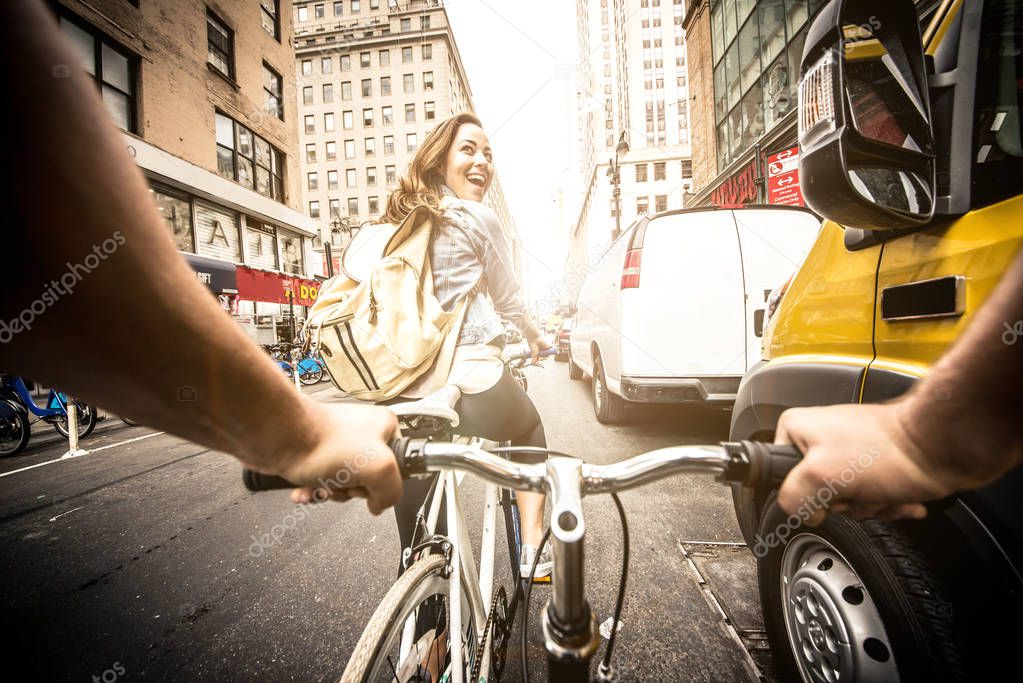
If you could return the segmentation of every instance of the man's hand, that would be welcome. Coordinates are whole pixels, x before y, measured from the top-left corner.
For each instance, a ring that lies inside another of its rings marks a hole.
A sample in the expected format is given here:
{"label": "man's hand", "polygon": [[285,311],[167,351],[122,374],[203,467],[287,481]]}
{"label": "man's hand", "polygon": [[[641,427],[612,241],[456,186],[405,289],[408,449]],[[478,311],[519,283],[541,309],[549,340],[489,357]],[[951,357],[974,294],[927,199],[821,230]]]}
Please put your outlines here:
{"label": "man's hand", "polygon": [[531,356],[530,361],[530,365],[538,365],[539,357],[541,351],[551,348],[553,345],[549,340],[542,336],[539,336],[528,341]]}
{"label": "man's hand", "polygon": [[927,512],[922,502],[943,497],[957,490],[953,476],[945,472],[911,441],[903,427],[907,409],[905,401],[884,405],[840,405],[825,407],[791,409],[782,414],[776,434],[776,442],[796,445],[805,457],[788,475],[779,491],[778,503],[787,512],[796,515],[801,508],[813,514],[807,523],[815,525],[823,521],[828,509],[858,518],[876,517],[887,520],[901,518],[923,518]]}
{"label": "man's hand", "polygon": [[365,498],[370,512],[376,516],[397,502],[402,492],[402,484],[395,456],[386,444],[399,435],[397,418],[390,410],[381,407],[355,404],[327,405],[310,401],[310,409],[314,411],[319,431],[312,450],[295,455],[278,473],[285,479],[305,487],[293,490],[292,500],[297,503],[321,502],[327,500],[344,501],[354,498]]}

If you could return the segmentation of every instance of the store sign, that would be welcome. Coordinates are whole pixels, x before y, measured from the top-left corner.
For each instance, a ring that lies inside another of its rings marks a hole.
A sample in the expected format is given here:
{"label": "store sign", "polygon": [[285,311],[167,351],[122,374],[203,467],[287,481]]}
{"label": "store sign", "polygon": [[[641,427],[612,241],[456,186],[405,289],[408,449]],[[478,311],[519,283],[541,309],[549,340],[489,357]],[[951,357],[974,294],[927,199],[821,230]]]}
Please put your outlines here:
{"label": "store sign", "polygon": [[252,301],[310,306],[314,303],[318,295],[319,283],[304,278],[261,270],[238,265],[237,272],[238,291],[241,299]]}
{"label": "store sign", "polygon": [[767,173],[768,199],[770,204],[793,206],[805,206],[799,183],[799,169],[798,165],[799,151],[798,146],[768,156]]}
{"label": "store sign", "polygon": [[726,180],[711,193],[711,204],[722,207],[733,206],[738,206],[749,203],[758,203],[758,191],[756,183],[756,160],[754,159],[742,169]]}
{"label": "store sign", "polygon": [[234,264],[187,253],[181,254],[195,273],[197,279],[215,294],[233,294],[237,292],[236,271]]}

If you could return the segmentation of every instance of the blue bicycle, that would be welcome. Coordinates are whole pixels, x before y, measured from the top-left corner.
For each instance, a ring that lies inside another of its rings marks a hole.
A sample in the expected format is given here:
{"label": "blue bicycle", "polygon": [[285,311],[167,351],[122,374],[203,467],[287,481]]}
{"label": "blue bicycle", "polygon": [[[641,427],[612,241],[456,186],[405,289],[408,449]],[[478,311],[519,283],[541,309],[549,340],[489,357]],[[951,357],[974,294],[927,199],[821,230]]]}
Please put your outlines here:
{"label": "blue bicycle", "polygon": [[[322,360],[310,355],[297,359],[297,365],[300,382],[307,385],[316,384],[324,378],[324,366]],[[290,361],[291,355],[300,353],[299,347],[286,344],[276,344],[263,347],[272,358],[290,379],[293,374],[292,365]]]}
{"label": "blue bicycle", "polygon": [[[48,395],[44,406],[37,406],[24,382],[20,377],[12,375],[1,375],[0,380],[0,457],[11,456],[21,451],[28,442],[31,432],[31,415],[54,426],[55,430],[67,439],[70,435],[68,425],[67,398],[64,393],[51,389]],[[87,436],[94,430],[97,420],[97,411],[95,407],[76,401],[78,432],[79,439]]]}

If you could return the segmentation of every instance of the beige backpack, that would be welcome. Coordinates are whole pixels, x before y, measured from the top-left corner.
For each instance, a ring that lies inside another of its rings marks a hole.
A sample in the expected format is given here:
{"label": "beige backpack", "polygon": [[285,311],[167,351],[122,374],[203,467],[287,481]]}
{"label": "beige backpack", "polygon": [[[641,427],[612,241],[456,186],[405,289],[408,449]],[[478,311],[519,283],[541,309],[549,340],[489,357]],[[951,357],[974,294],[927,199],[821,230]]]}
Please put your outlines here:
{"label": "beige backpack", "polygon": [[436,216],[428,207],[421,206],[409,213],[386,244],[381,257],[360,282],[343,272],[323,284],[306,322],[307,338],[320,353],[333,383],[350,396],[367,401],[382,401],[396,397],[432,368],[450,365],[467,302],[461,300],[453,312],[445,312],[434,294],[429,249]]}

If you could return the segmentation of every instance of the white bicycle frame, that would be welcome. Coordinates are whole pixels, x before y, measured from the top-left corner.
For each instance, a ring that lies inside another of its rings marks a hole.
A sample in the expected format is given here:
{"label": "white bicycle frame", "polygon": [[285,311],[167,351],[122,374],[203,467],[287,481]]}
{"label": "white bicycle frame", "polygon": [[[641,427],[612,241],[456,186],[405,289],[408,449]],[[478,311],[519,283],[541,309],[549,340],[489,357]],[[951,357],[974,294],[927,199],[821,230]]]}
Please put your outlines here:
{"label": "white bicycle frame", "polygon": [[[440,471],[427,499],[429,507],[425,517],[427,539],[435,533],[442,503],[446,501],[447,532],[446,537],[451,544],[451,570],[449,579],[448,638],[453,634],[463,634],[461,585],[465,583],[470,599],[469,612],[474,623],[474,631],[478,639],[486,622],[493,595],[498,487],[490,482],[485,484],[481,556],[478,572],[465,519],[459,488],[465,475],[451,470]],[[421,401],[390,406],[399,416],[430,415],[451,420],[452,426],[457,426],[458,420],[453,408],[460,395],[455,387],[447,387],[445,395]],[[416,641],[415,635],[416,617],[411,614],[404,624],[399,653],[399,661],[405,661]],[[450,683],[463,683],[464,659],[462,648],[451,646]],[[492,626],[478,655],[483,657],[479,680],[488,680],[493,630]],[[458,439],[476,447],[483,447],[488,442],[476,437],[462,437]]]}

